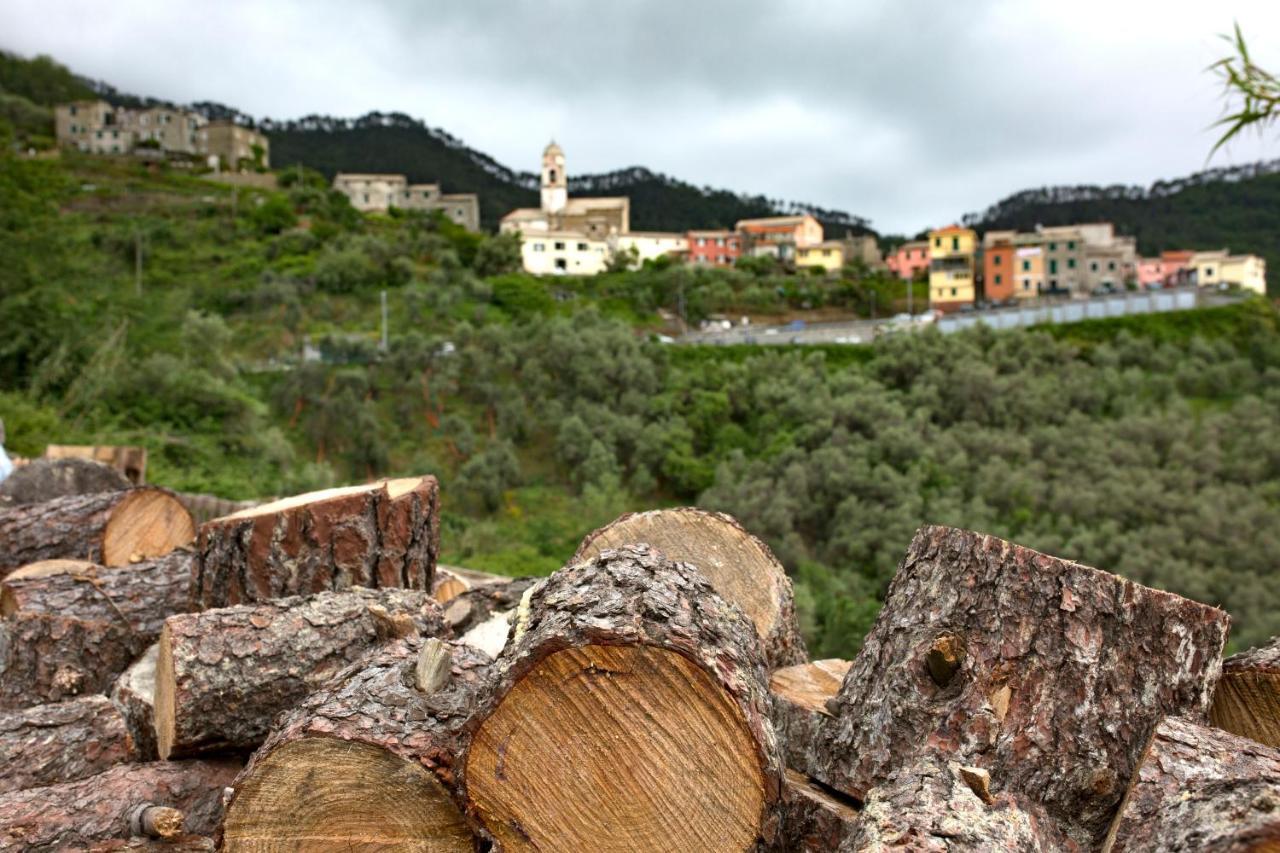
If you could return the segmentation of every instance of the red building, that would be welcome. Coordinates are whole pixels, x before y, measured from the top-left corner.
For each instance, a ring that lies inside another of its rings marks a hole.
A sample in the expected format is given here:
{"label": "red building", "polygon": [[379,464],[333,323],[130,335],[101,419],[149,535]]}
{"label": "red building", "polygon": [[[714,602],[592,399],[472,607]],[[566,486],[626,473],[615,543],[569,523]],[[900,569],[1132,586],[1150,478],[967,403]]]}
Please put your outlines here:
{"label": "red building", "polygon": [[901,279],[909,281],[914,280],[918,274],[927,274],[930,266],[929,250],[927,240],[904,243],[886,257],[885,262],[889,269]]}
{"label": "red building", "polygon": [[1015,294],[1015,252],[1013,244],[1014,231],[1006,232],[988,232],[984,238],[984,257],[983,262],[984,298],[989,301],[1002,301],[1012,298]]}
{"label": "red building", "polygon": [[727,267],[733,265],[741,253],[741,237],[735,232],[727,230],[692,230],[687,232],[688,248],[688,260],[689,264]]}

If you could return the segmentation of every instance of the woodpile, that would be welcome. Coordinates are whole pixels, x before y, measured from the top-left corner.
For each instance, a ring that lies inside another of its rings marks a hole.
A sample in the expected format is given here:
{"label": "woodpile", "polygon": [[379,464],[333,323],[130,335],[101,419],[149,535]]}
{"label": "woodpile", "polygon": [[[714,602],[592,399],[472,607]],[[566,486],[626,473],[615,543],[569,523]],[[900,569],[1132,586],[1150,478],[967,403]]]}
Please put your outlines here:
{"label": "woodpile", "polygon": [[[766,547],[728,516],[686,508],[628,515],[589,536],[566,566],[546,579],[507,580],[451,568],[437,572],[439,496],[433,477],[299,495],[203,524],[194,549],[143,555],[112,568],[63,522],[0,544],[0,735],[0,849],[166,850],[703,851],[1269,850],[1280,844],[1280,752],[1263,742],[1278,729],[1276,644],[1222,661],[1229,620],[1219,610],[987,536],[943,527],[923,527],[911,542],[874,627],[854,660],[806,660],[788,579]],[[24,508],[54,519],[60,499]]]}

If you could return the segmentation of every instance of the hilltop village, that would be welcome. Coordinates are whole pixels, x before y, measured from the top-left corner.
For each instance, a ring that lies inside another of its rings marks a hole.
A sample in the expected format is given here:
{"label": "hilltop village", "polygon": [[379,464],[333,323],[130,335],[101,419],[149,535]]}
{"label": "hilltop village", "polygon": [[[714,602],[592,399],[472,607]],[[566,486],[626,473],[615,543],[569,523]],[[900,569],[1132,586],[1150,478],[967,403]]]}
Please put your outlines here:
{"label": "hilltop village", "polygon": [[[1097,222],[1038,227],[1030,232],[991,230],[983,234],[955,224],[928,231],[923,238],[882,248],[874,235],[847,233],[830,239],[818,219],[808,213],[738,220],[731,228],[690,229],[684,232],[633,231],[629,197],[570,197],[565,151],[553,140],[541,154],[539,207],[512,209],[498,223],[498,231],[518,238],[523,269],[530,274],[590,276],[612,269],[637,268],[661,258],[697,266],[728,268],[745,258],[772,257],[783,269],[836,276],[848,267],[887,272],[905,281],[928,282],[928,309],[943,313],[1050,299],[1073,299],[1129,291],[1149,291],[1175,287],[1235,288],[1260,294],[1266,293],[1266,260],[1254,254],[1234,254],[1225,247],[1185,248],[1150,257],[1138,256],[1135,237],[1117,234],[1112,222]],[[173,107],[123,108],[98,100],[64,104],[55,109],[58,144],[88,152],[186,160],[211,171],[214,179],[260,186],[271,184],[268,137],[250,126],[228,119],[210,120],[196,111]],[[385,213],[394,209],[437,212],[469,231],[481,230],[479,196],[474,193],[444,193],[438,183],[411,183],[404,174],[337,172],[331,185],[363,213]]]}

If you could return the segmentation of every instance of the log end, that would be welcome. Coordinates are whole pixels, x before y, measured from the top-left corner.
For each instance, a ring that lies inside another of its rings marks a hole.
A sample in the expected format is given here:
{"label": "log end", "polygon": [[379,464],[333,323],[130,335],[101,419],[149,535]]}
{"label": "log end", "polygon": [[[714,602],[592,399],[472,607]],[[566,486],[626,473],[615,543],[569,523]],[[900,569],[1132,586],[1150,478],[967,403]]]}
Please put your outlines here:
{"label": "log end", "polygon": [[1217,684],[1209,716],[1214,726],[1274,748],[1280,748],[1280,666],[1275,671],[1247,670],[1225,672]]}
{"label": "log end", "polygon": [[177,548],[191,543],[195,539],[196,528],[191,514],[175,495],[165,490],[151,487],[133,489],[116,505],[104,530],[102,542],[102,563],[107,566],[121,566],[140,560],[164,555]]}

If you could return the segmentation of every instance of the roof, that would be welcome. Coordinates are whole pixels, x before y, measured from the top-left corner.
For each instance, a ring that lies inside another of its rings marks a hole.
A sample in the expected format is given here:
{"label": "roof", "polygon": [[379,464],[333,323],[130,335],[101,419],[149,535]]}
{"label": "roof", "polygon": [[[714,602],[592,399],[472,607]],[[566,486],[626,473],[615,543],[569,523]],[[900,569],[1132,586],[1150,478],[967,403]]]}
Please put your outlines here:
{"label": "roof", "polygon": [[407,177],[402,174],[380,173],[346,173],[338,172],[334,179],[335,183],[342,180],[380,180],[394,182],[407,182]]}
{"label": "roof", "polygon": [[809,221],[816,221],[812,216],[805,214],[801,215],[767,217],[739,220],[736,224],[736,230],[767,230],[780,227],[793,226]]}
{"label": "roof", "polygon": [[659,239],[687,240],[686,233],[665,232],[631,231],[618,236],[622,238],[631,237],[637,237]]}
{"label": "roof", "polygon": [[594,209],[609,208],[617,208],[629,206],[629,197],[581,197],[579,198],[571,198],[566,202],[565,213],[580,212]]}
{"label": "roof", "polygon": [[971,234],[974,233],[972,229],[967,228],[956,225],[951,225],[946,227],[932,230],[930,234],[940,234],[967,233]]}
{"label": "roof", "polygon": [[559,145],[552,139],[544,150],[543,155],[544,158],[548,156],[555,155],[564,156],[563,151]]}
{"label": "roof", "polygon": [[547,216],[541,208],[520,208],[511,211],[502,217],[502,222],[521,220],[543,219]]}
{"label": "roof", "polygon": [[696,229],[685,232],[690,236],[697,236],[704,237],[708,236],[721,237],[729,237],[735,235],[736,232],[728,229],[706,229],[696,230]]}

